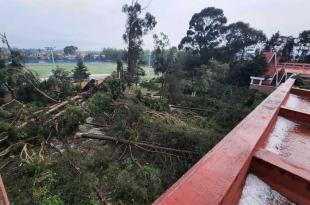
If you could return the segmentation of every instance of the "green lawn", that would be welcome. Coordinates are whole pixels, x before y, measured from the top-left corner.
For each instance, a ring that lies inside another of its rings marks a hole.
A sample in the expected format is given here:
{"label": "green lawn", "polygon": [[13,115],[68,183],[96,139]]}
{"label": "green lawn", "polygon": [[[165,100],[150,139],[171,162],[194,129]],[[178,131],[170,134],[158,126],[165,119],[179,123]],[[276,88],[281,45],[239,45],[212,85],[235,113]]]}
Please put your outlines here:
{"label": "green lawn", "polygon": [[[112,63],[108,62],[110,63],[85,63],[88,69],[91,74],[111,74],[115,69],[116,71],[116,63]],[[40,78],[47,78],[53,73],[51,72],[54,68],[54,65],[50,63],[28,63],[30,64],[26,64],[26,67],[30,69],[32,71],[38,74]],[[58,66],[70,72],[73,70],[76,65],[75,63],[57,63]]]}
{"label": "green lawn", "polygon": [[[116,63],[108,62],[104,63],[85,63],[88,69],[91,74],[110,74],[114,71],[116,70]],[[54,65],[50,63],[30,63],[26,64],[27,69],[28,68],[32,71],[36,73],[37,73],[40,78],[48,78],[52,73],[53,68],[54,70]],[[154,74],[153,69],[154,68],[148,67],[144,67],[146,74],[145,76],[142,76],[142,80],[148,81],[149,80],[155,77],[159,77]],[[73,70],[76,65],[75,63],[56,63],[56,65],[70,72]]]}
{"label": "green lawn", "polygon": [[152,67],[145,66],[145,67],[142,68],[146,71],[145,72],[146,75],[141,77],[143,81],[148,81],[159,76],[155,75],[155,74]]}

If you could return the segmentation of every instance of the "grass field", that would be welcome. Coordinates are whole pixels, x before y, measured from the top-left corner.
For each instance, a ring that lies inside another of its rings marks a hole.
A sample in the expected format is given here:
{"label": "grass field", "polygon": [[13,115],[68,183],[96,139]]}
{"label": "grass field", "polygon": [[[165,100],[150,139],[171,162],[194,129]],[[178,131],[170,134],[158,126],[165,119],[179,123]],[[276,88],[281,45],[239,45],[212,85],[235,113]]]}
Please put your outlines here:
{"label": "grass field", "polygon": [[[116,70],[116,63],[112,63],[108,62],[106,63],[86,63],[85,65],[87,66],[88,70],[91,74],[110,74],[114,71]],[[25,65],[32,71],[36,73],[37,73],[40,78],[48,78],[52,73],[53,68],[54,70],[54,65],[50,63],[30,63]],[[75,63],[57,63],[58,66],[70,72],[73,70],[76,65]]]}
{"label": "grass field", "polygon": [[[110,74],[114,71],[116,70],[116,63],[108,62],[104,63],[85,63],[86,67],[87,65],[88,71],[92,74]],[[50,63],[29,63],[25,65],[32,71],[38,74],[39,78],[43,79],[48,78],[51,74],[52,76],[52,70],[54,69],[54,65]],[[141,77],[144,80],[149,80],[155,77],[156,77],[151,67],[144,67],[145,72],[146,70],[146,75]],[[56,65],[60,67],[65,69],[67,71],[71,72],[74,68],[77,65],[74,63],[57,63]]]}

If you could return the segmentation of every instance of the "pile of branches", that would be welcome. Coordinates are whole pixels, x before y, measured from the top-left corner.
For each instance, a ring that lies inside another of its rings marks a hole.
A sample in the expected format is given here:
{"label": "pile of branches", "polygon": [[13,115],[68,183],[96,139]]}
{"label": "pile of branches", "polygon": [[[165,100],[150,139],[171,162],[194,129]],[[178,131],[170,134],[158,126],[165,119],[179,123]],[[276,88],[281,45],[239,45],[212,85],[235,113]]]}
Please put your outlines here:
{"label": "pile of branches", "polygon": [[[6,88],[9,93],[10,93],[12,100],[5,104],[1,105],[0,110],[0,119],[1,123],[0,130],[0,157],[3,157],[20,147],[23,147],[22,152],[30,141],[40,138],[39,142],[43,140],[42,137],[32,137],[33,132],[40,130],[46,125],[49,125],[48,130],[57,130],[57,118],[59,118],[63,112],[64,108],[69,105],[82,100],[82,96],[78,95],[67,100],[61,101],[55,99],[42,89],[41,83],[37,76],[32,73],[25,65],[19,52],[11,47],[9,42],[5,33],[0,34],[0,39],[7,47],[10,54],[10,59],[11,63],[1,68],[1,74],[6,77],[0,78],[0,87]],[[30,102],[29,104],[19,101],[18,91],[25,85],[29,87],[35,93],[39,96],[41,96],[43,106],[39,107],[35,106],[36,102]]]}
{"label": "pile of branches", "polygon": [[[1,116],[5,116],[1,119],[0,117],[1,124],[0,129],[0,157],[4,157],[18,149],[24,147],[21,152],[25,152],[25,146],[30,146],[29,142],[41,144],[41,151],[53,134],[57,133],[59,129],[59,119],[65,111],[67,106],[74,104],[78,101],[82,99],[82,96],[78,95],[67,100],[50,105],[45,106],[47,107],[34,108],[19,101],[15,99],[5,104],[0,107],[0,112]],[[49,134],[44,135],[44,131]],[[31,136],[35,134],[38,136]]]}

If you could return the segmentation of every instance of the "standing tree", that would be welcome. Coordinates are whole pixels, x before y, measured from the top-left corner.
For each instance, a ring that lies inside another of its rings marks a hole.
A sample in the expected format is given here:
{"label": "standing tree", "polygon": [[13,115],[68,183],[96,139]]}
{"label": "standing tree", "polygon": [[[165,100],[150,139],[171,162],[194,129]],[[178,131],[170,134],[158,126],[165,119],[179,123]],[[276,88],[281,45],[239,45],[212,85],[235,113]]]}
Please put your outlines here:
{"label": "standing tree", "polygon": [[4,101],[1,99],[5,97],[6,89],[5,91],[6,85],[5,82],[6,84],[8,74],[6,70],[5,60],[3,54],[2,56],[2,51],[0,47],[0,103],[1,105]]}
{"label": "standing tree", "polygon": [[280,32],[279,31],[274,34],[273,34],[271,38],[267,41],[264,49],[265,51],[276,52],[278,51],[280,46],[283,44],[283,40],[280,35]]}
{"label": "standing tree", "polygon": [[[23,67],[25,60],[24,56],[17,50],[16,49],[12,49],[5,33],[0,33],[0,39],[2,43],[6,45],[8,50],[10,54],[8,60],[12,61],[8,67],[5,64],[5,61],[3,57],[2,59],[2,53],[0,53],[1,61],[0,65],[1,69],[0,74],[0,85],[1,87],[5,87],[9,92],[12,98],[16,98],[16,95],[17,85],[19,82],[23,83],[22,78],[22,72],[20,72]],[[10,69],[9,67],[14,67],[20,69]]]}
{"label": "standing tree", "polygon": [[0,49],[0,69],[5,68],[5,60],[3,52],[1,48]]}
{"label": "standing tree", "polygon": [[77,65],[73,71],[73,78],[75,81],[79,81],[80,83],[80,87],[81,85],[83,80],[87,79],[89,77],[90,73],[88,73],[87,67],[85,65],[82,59],[78,59],[77,64]]}
{"label": "standing tree", "polygon": [[141,46],[143,42],[142,37],[155,27],[156,23],[157,23],[154,16],[147,12],[144,17],[141,17],[144,9],[140,7],[142,6],[136,1],[132,1],[132,5],[125,4],[122,10],[127,16],[127,20],[125,28],[125,32],[123,36],[124,41],[128,44],[127,60],[128,66],[127,72],[128,70],[128,84],[137,83],[139,75],[139,66],[138,68],[140,56],[143,50]]}
{"label": "standing tree", "polygon": [[285,38],[285,42],[282,51],[281,49],[281,53],[282,55],[280,60],[283,62],[287,62],[292,60],[293,59],[293,55],[295,44],[296,46],[295,42],[295,38],[293,36],[289,36]]}
{"label": "standing tree", "polygon": [[57,66],[56,68],[52,70],[52,74],[46,82],[46,88],[50,90],[53,90],[56,95],[56,96],[53,97],[56,97],[61,99],[73,94],[73,90],[71,84],[71,79],[68,71],[64,70],[64,69]]}
{"label": "standing tree", "polygon": [[153,36],[154,40],[154,44],[153,61],[153,65],[155,74],[162,74],[161,79],[161,93],[160,91],[161,97],[164,93],[164,89],[167,78],[167,75],[169,67],[174,60],[173,50],[171,50],[167,51],[167,46],[169,46],[169,39],[167,35],[163,33],[160,33],[160,36],[156,35],[156,34]]}
{"label": "standing tree", "polygon": [[265,51],[278,52],[280,53],[281,57],[281,59],[280,60],[284,62],[289,61],[293,59],[294,49],[296,45],[295,38],[292,36],[281,36],[279,32],[273,34],[271,38],[267,41],[264,49]]}
{"label": "standing tree", "polygon": [[119,93],[122,93],[123,89],[124,74],[123,63],[121,60],[118,60],[117,63],[117,77],[119,81]]}
{"label": "standing tree", "polygon": [[77,52],[78,48],[72,45],[70,46],[66,46],[64,49],[65,56],[66,55],[73,55]]}
{"label": "standing tree", "polygon": [[239,56],[242,60],[244,58],[245,50],[248,47],[256,45],[260,43],[264,43],[266,41],[266,37],[264,33],[261,31],[250,27],[250,25],[243,22],[239,22],[231,24],[226,28],[225,38],[226,40],[226,58],[228,61],[232,61],[236,56],[236,54],[239,54]]}
{"label": "standing tree", "polygon": [[189,28],[185,37],[180,41],[179,49],[184,49],[191,52],[186,52],[184,66],[186,72],[191,80],[191,88],[192,96],[196,95],[195,85],[197,80],[201,74],[202,69],[199,67],[203,64],[208,64],[211,59],[218,53],[220,47],[223,41],[223,35],[225,31],[225,24],[227,23],[227,19],[224,15],[223,10],[213,7],[209,7],[204,9],[199,13],[194,14],[189,24]]}
{"label": "standing tree", "polygon": [[230,64],[229,77],[230,80],[232,84],[236,84],[240,86],[248,86],[250,82],[250,76],[257,76],[261,75],[264,71],[266,69],[267,65],[265,58],[257,53],[253,60],[245,61],[236,61]]}
{"label": "standing tree", "polygon": [[309,55],[310,49],[310,30],[305,30],[307,31],[304,31],[299,34],[298,43],[298,59],[303,62],[305,62],[306,57]]}
{"label": "standing tree", "polygon": [[222,10],[213,7],[209,7],[204,9],[199,13],[194,14],[189,24],[189,29],[186,36],[182,39],[178,49],[192,50],[193,51],[200,54],[200,57],[203,63],[207,63],[212,57],[214,53],[216,48],[220,45],[223,40],[221,35],[224,31],[224,25],[226,24],[227,20]]}
{"label": "standing tree", "polygon": [[10,65],[14,67],[22,68],[24,65],[26,60],[25,56],[22,55],[21,52],[16,49],[12,49],[12,48],[9,43],[7,37],[5,33],[0,33],[0,38],[3,44],[4,43],[6,45],[8,50],[9,50],[10,54],[10,61],[11,61]]}

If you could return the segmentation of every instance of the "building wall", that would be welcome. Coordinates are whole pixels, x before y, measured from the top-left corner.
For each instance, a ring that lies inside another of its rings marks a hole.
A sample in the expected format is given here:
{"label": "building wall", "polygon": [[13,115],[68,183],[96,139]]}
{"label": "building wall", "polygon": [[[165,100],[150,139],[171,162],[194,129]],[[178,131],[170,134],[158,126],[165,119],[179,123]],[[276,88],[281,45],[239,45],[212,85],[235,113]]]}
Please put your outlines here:
{"label": "building wall", "polygon": [[268,95],[272,93],[276,88],[276,87],[264,85],[251,84],[250,87],[250,89],[256,90],[260,92],[264,93]]}

